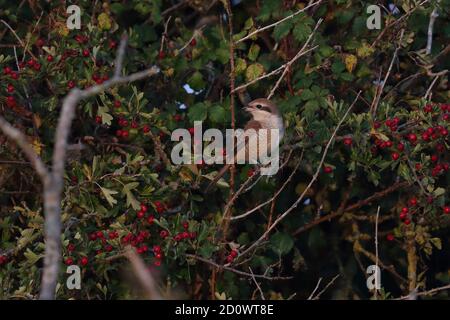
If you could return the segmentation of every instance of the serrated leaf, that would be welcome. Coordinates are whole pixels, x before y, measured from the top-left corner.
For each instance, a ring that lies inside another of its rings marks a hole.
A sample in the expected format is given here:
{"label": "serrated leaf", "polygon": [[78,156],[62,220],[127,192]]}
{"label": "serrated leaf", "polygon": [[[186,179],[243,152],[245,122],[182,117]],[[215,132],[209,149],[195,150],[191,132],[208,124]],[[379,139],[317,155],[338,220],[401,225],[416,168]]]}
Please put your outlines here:
{"label": "serrated leaf", "polygon": [[254,43],[253,43],[250,48],[249,50],[248,57],[251,61],[256,61],[257,58],[259,54],[260,50],[260,46]]}
{"label": "serrated leaf", "polygon": [[124,186],[122,191],[126,196],[126,204],[128,208],[131,204],[131,206],[133,209],[138,210],[140,209],[140,202],[137,200],[132,192],[132,190],[136,189],[139,185],[139,183],[137,182],[131,182],[133,183],[129,183]]}
{"label": "serrated leaf", "polygon": [[117,201],[112,195],[119,193],[117,191],[102,187],[100,187],[100,188],[102,192],[105,197],[105,198],[110,206],[113,207],[116,203],[117,205]]}
{"label": "serrated leaf", "polygon": [[270,242],[271,246],[275,251],[281,255],[283,254],[287,254],[293,247],[294,243],[292,236],[287,233],[278,232],[278,233],[271,237]]}
{"label": "serrated leaf", "polygon": [[246,71],[246,79],[247,81],[251,81],[259,77],[264,74],[264,66],[258,63],[254,63],[254,64],[249,65]]}

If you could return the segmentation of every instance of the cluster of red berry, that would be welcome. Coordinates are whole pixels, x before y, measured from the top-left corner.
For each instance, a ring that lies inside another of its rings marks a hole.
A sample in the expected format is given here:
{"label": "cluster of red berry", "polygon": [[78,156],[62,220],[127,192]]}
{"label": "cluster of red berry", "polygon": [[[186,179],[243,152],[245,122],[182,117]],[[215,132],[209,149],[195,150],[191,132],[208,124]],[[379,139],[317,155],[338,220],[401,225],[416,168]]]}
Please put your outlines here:
{"label": "cluster of red berry", "polygon": [[233,250],[235,249],[231,250],[229,254],[226,259],[228,263],[230,263],[234,261],[234,260],[238,255],[238,254],[237,250]]}

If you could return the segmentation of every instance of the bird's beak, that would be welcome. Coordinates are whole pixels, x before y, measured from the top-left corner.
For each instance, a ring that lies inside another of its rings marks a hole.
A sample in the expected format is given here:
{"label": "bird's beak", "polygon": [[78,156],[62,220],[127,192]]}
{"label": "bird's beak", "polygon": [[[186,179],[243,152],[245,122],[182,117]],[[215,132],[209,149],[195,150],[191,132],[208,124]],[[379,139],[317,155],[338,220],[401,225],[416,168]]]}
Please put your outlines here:
{"label": "bird's beak", "polygon": [[243,109],[247,112],[249,112],[253,111],[254,108],[252,106],[249,105]]}

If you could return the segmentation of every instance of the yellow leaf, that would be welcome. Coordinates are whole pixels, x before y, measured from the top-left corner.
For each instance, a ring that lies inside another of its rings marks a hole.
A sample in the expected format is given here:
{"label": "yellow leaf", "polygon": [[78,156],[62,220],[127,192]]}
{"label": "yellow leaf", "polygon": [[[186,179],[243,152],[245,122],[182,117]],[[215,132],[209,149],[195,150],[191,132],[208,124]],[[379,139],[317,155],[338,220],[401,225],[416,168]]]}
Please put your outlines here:
{"label": "yellow leaf", "polygon": [[370,56],[373,54],[374,50],[374,48],[373,48],[366,43],[363,43],[362,46],[357,49],[357,56],[361,58],[365,58]]}
{"label": "yellow leaf", "polygon": [[110,17],[105,13],[101,13],[98,17],[98,25],[100,29],[105,30],[110,30],[112,25]]}
{"label": "yellow leaf", "polygon": [[357,63],[357,57],[353,55],[350,54],[345,56],[345,62],[346,68],[349,73],[352,73]]}
{"label": "yellow leaf", "polygon": [[33,148],[35,152],[39,155],[41,155],[42,149],[43,145],[44,146],[38,139],[34,139],[32,145]]}

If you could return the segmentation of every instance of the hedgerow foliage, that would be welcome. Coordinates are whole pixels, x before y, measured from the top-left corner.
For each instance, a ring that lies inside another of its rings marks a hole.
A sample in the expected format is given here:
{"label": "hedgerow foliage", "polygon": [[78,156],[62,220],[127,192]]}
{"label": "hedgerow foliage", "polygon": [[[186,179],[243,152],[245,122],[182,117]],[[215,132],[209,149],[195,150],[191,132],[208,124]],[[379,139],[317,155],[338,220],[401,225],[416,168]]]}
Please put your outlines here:
{"label": "hedgerow foliage", "polygon": [[[125,86],[116,87],[79,104],[72,132],[62,206],[63,263],[82,267],[82,290],[68,290],[63,266],[56,298],[111,299],[136,297],[127,280],[130,272],[121,253],[126,244],[134,246],[169,296],[193,298],[260,298],[252,277],[213,268],[210,262],[268,277],[293,276],[292,280],[257,279],[266,297],[286,299],[295,293],[297,298],[308,298],[319,278],[327,280],[339,276],[322,297],[335,298],[370,298],[374,293],[366,288],[367,266],[377,264],[383,268],[381,297],[400,296],[416,288],[421,291],[449,283],[449,129],[448,45],[450,36],[449,1],[431,1],[416,9],[417,1],[394,1],[398,10],[382,9],[382,30],[369,30],[366,26],[368,2],[344,0],[327,1],[234,46],[236,87],[249,82],[291,60],[306,41],[320,17],[325,19],[313,36],[312,45],[318,47],[294,63],[272,98],[281,107],[287,131],[281,146],[283,167],[275,177],[253,177],[254,169],[247,165],[236,166],[235,191],[250,177],[258,181],[234,202],[230,213],[237,217],[272,197],[288,179],[286,187],[274,200],[224,229],[223,214],[230,197],[230,180],[228,174],[212,194],[204,195],[203,190],[219,167],[204,165],[173,165],[164,161],[154,145],[157,140],[169,157],[173,144],[169,136],[175,128],[193,128],[193,121],[202,120],[204,128],[231,128],[230,98],[235,98],[237,128],[248,119],[237,96],[230,94],[230,58],[229,19],[223,2],[191,1],[170,10],[178,1],[77,1],[82,11],[82,30],[68,30],[64,1],[0,1],[0,16],[16,33],[1,24],[0,97],[1,114],[24,133],[44,161],[49,164],[53,148],[53,139],[63,97],[74,87],[85,88],[103,82],[112,75],[117,46],[124,31],[130,36],[123,71],[125,75],[157,64],[162,70],[158,76]],[[44,253],[41,183],[15,144],[0,135],[0,255],[0,298],[33,298],[38,294]],[[232,1],[234,42],[262,26],[278,21],[305,6],[304,1]],[[318,177],[302,201],[250,255],[238,256],[267,230],[271,224],[294,203],[312,178],[330,136],[359,91],[363,92],[333,140]],[[281,74],[277,74],[246,87],[251,98],[266,97]],[[437,4],[440,14],[435,23],[431,54],[425,54],[430,14]],[[375,223],[378,227],[378,261],[375,252]],[[373,103],[381,89],[380,103]]]}

